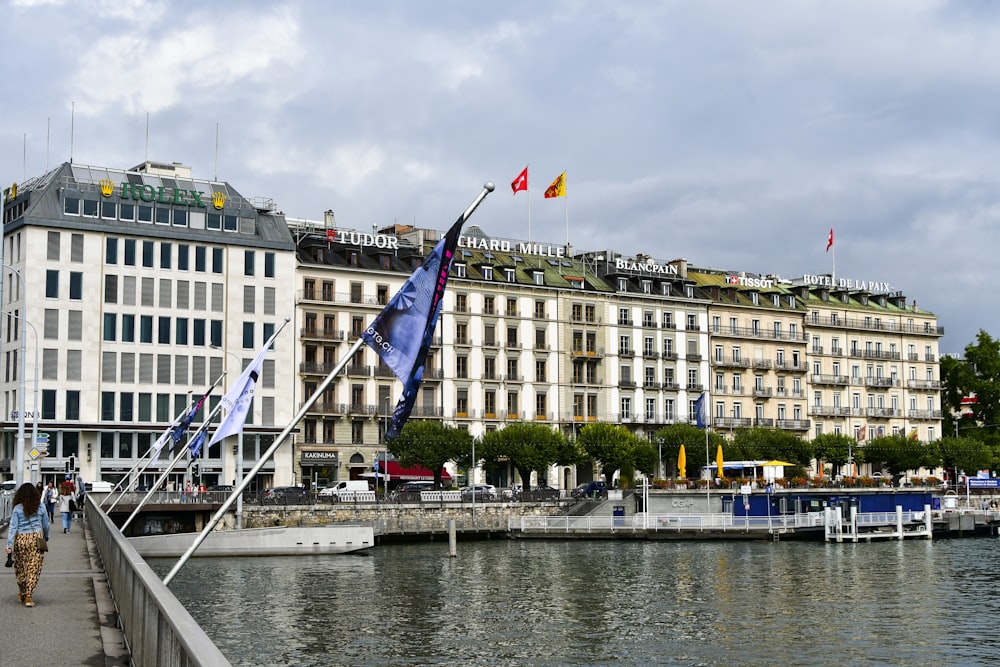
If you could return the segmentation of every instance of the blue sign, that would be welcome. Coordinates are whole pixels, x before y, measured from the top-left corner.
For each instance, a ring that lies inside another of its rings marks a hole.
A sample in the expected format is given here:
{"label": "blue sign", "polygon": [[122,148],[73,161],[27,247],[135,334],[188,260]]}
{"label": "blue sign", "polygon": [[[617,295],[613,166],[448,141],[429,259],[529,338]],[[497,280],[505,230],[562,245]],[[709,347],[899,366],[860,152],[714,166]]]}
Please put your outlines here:
{"label": "blue sign", "polygon": [[1000,479],[996,478],[968,478],[968,484],[970,488],[1000,488]]}

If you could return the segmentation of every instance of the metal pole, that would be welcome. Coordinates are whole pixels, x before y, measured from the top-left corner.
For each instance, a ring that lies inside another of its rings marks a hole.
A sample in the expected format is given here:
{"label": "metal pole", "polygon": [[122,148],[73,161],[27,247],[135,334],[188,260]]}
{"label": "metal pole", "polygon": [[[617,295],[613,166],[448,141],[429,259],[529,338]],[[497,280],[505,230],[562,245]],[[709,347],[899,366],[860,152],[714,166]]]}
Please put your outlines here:
{"label": "metal pole", "polygon": [[[26,351],[25,343],[26,333],[26,320],[22,311],[21,324],[20,378],[20,384],[18,400],[18,430],[15,457],[15,479],[20,486],[24,481],[25,449],[25,423],[24,419],[25,405],[25,383],[26,363],[25,359]],[[8,264],[1,265],[17,275],[21,284],[23,308],[26,308],[26,286],[23,276],[20,271]]]}
{"label": "metal pole", "polygon": [[[34,386],[33,391],[33,411],[31,441],[33,448],[37,443],[38,412],[39,410],[38,391],[39,345],[37,328],[32,324],[22,314],[12,316],[21,320],[22,330],[22,357],[20,411],[19,422],[19,437],[23,440],[24,421],[23,416],[24,411],[25,377],[26,373],[25,368],[25,326],[30,326],[35,338]],[[31,483],[36,483],[38,479],[35,468],[32,466],[30,477]],[[23,443],[21,460],[23,465]]]}
{"label": "metal pole", "polygon": [[[235,480],[237,485],[241,484],[243,477],[243,428],[238,432],[236,459],[234,464],[235,470]],[[237,498],[235,517],[237,529],[242,529],[243,525],[243,499],[242,494]],[[235,358],[241,374],[242,372],[242,360],[237,354],[215,345],[210,345],[209,347],[223,352],[227,355]]]}
{"label": "metal pole", "polygon": [[232,505],[237,497],[241,495],[244,489],[264,465],[274,454],[290,433],[298,424],[330,384],[336,375],[340,373],[356,353],[364,344],[364,340],[359,338],[348,352],[317,388],[313,395],[305,401],[298,412],[270,446],[261,456],[247,475],[208,522],[192,544],[162,581],[168,586],[172,579],[214,528]]}

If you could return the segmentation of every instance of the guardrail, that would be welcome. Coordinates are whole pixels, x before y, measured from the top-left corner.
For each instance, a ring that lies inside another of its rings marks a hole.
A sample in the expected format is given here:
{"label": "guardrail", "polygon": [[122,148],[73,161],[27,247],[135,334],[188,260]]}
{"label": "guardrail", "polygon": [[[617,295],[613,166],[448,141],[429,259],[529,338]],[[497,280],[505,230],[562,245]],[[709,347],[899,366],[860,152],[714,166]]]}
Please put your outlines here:
{"label": "guardrail", "polygon": [[657,532],[665,531],[674,532],[732,531],[743,532],[749,530],[773,530],[822,527],[825,519],[821,513],[806,513],[757,517],[743,517],[724,514],[696,515],[646,515],[642,513],[628,516],[526,516],[509,519],[508,530],[527,532],[636,532],[640,531]]}
{"label": "guardrail", "polygon": [[85,502],[86,518],[103,562],[111,592],[132,658],[132,664],[139,667],[224,667],[231,664],[161,580],[151,569],[100,508],[89,497]]}

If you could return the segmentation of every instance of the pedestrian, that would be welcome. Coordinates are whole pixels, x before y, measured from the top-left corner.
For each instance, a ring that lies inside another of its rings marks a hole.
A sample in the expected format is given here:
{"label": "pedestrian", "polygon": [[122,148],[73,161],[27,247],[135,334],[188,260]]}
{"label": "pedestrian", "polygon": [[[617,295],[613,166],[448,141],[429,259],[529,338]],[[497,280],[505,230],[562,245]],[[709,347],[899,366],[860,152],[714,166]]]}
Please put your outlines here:
{"label": "pedestrian", "polygon": [[71,475],[66,475],[65,481],[60,485],[59,494],[59,510],[61,515],[64,534],[70,532],[75,502],[75,488],[71,480]]}
{"label": "pedestrian", "polygon": [[44,560],[44,552],[39,549],[37,538],[41,537],[48,543],[50,525],[48,515],[41,505],[41,499],[36,487],[29,483],[24,483],[17,490],[12,501],[13,505],[8,531],[6,553],[13,556],[15,576],[19,589],[18,600],[28,607],[36,606],[31,596],[37,584]]}
{"label": "pedestrian", "polygon": [[54,521],[54,508],[58,500],[58,491],[55,487],[53,482],[51,480],[45,489],[43,496],[45,506],[50,522]]}
{"label": "pedestrian", "polygon": [[44,485],[42,481],[38,481],[35,486],[39,494],[40,499],[41,498],[44,491]]}

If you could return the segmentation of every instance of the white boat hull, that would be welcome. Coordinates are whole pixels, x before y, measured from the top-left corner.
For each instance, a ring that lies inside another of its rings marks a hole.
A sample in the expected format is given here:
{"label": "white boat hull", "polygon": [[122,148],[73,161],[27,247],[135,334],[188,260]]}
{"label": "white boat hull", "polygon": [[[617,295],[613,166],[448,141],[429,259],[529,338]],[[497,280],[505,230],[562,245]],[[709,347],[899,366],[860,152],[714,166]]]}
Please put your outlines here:
{"label": "white boat hull", "polygon": [[[357,525],[330,525],[305,527],[275,527],[217,531],[212,531],[194,553],[194,557],[248,556],[314,555],[348,553],[374,547],[373,527]],[[178,557],[183,555],[195,540],[196,533],[178,533],[174,534],[152,535],[129,538],[129,542],[142,557]]]}

